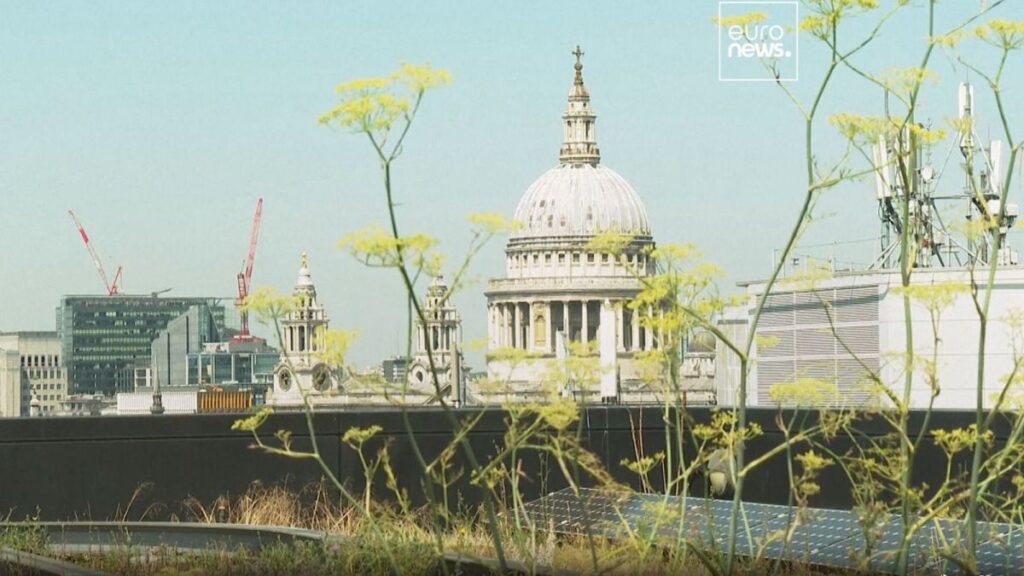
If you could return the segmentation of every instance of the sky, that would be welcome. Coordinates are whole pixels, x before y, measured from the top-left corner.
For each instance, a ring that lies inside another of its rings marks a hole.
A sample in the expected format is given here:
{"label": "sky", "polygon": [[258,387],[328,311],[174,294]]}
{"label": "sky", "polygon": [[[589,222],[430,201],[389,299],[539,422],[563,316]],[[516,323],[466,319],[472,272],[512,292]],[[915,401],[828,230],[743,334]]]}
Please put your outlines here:
{"label": "sky", "polygon": [[[233,297],[257,196],[264,198],[263,221],[252,284],[290,291],[304,250],[332,326],[361,331],[349,359],[362,367],[404,350],[405,305],[396,272],[364,267],[335,245],[345,233],[387,218],[379,170],[366,139],[318,125],[315,118],[334,103],[333,86],[346,79],[388,73],[403,60],[448,68],[454,82],[428,94],[393,174],[402,230],[431,234],[456,261],[470,240],[469,212],[511,212],[531,182],[557,163],[561,117],[572,78],[572,48],[581,44],[603,162],[631,182],[646,205],[656,242],[693,242],[722,270],[721,291],[734,292],[736,281],[764,277],[792,227],[805,185],[802,117],[784,93],[771,83],[719,81],[718,1],[413,2],[0,2],[0,330],[52,330],[60,295],[100,293],[103,287],[66,211],[76,210],[110,274],[121,264],[125,292]],[[831,189],[820,201],[798,252],[866,265],[876,250],[879,227],[872,184],[864,180]],[[923,0],[915,0],[855,60],[868,71],[919,64],[926,35]],[[978,81],[944,53],[936,53],[931,66],[936,78],[922,93],[921,117],[936,127],[956,113],[956,84],[964,79],[978,83],[981,134],[995,134],[999,127],[992,102]],[[837,74],[822,102],[817,153],[825,162],[842,144],[824,118],[837,111],[880,114],[882,92],[845,70]],[[486,336],[485,280],[503,275],[503,237],[486,246],[469,270],[478,282],[455,296],[467,340]],[[809,37],[801,36],[797,81],[786,84],[800,101],[811,100],[828,57]],[[1023,56],[1011,60],[1003,90],[1012,124],[1024,135]],[[978,0],[938,3],[937,28],[942,31],[978,10]],[[991,70],[998,54],[975,41],[960,48],[963,56]],[[992,16],[1024,18],[1023,0],[1007,0]],[[864,35],[876,17],[850,23],[849,43]],[[937,146],[934,163],[942,165],[948,145]],[[482,369],[482,355],[473,353],[469,363]]]}

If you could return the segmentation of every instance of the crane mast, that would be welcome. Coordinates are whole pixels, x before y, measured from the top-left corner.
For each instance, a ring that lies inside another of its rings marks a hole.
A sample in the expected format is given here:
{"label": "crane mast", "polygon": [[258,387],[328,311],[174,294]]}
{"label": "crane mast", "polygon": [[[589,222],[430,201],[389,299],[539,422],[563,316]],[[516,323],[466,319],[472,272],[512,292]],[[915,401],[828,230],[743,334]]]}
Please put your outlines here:
{"label": "crane mast", "polygon": [[240,315],[240,329],[238,337],[242,339],[250,338],[248,322],[248,312],[244,307],[245,299],[248,297],[261,221],[263,198],[259,196],[252,222],[247,255],[243,263],[243,268],[237,275],[238,296],[236,302]]}
{"label": "crane mast", "polygon": [[122,267],[118,266],[114,276],[113,283],[109,281],[103,265],[92,245],[89,236],[74,211],[69,208],[68,212],[72,218],[86,248],[100,276],[108,296],[112,296],[118,294],[119,284],[121,277]]}

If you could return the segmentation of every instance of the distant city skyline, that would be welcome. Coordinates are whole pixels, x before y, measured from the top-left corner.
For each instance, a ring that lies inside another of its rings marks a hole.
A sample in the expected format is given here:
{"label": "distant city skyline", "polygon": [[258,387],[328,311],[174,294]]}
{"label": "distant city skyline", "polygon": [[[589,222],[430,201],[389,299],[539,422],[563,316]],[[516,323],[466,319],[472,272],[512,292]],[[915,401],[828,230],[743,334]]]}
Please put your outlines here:
{"label": "distant city skyline", "polygon": [[[404,60],[449,68],[454,83],[428,95],[395,174],[402,230],[436,235],[454,261],[469,241],[468,211],[498,211],[510,216],[525,188],[558,160],[561,115],[572,78],[572,48],[582,44],[603,162],[631,182],[647,206],[656,242],[694,242],[726,272],[722,289],[730,292],[736,280],[762,277],[792,224],[804,184],[802,119],[781,91],[768,83],[718,82],[716,1],[628,4],[601,2],[486,6],[465,2],[403,6],[398,3],[294,5],[227,2],[57,4],[4,2],[0,22],[0,127],[0,330],[54,330],[54,312],[63,294],[101,294],[102,286],[66,211],[76,210],[109,272],[122,265],[125,293],[144,294],[172,288],[167,296],[223,296],[230,306],[257,196],[266,199],[253,283],[290,293],[303,251],[309,253],[310,269],[333,327],[361,330],[350,359],[362,367],[404,351],[405,305],[395,272],[366,269],[334,245],[343,234],[386,217],[377,166],[365,139],[318,126],[315,118],[333,103],[333,85],[349,78],[387,73]],[[870,181],[838,186],[823,198],[805,244],[855,241],[835,248],[839,259],[869,261],[878,227]],[[935,126],[956,113],[956,83],[966,79],[978,84],[980,131],[998,138],[997,116],[982,83],[937,53],[932,60],[939,84],[926,87],[922,112]],[[883,37],[858,60],[869,69],[916,65],[923,45],[922,7],[912,7],[886,27]],[[501,275],[505,238],[498,238],[483,251],[470,270],[480,281],[455,297],[467,340],[486,337],[485,280]],[[882,94],[843,71],[826,99],[819,134],[826,152],[840,143],[823,119],[835,111],[881,114]],[[799,81],[787,86],[806,99],[820,77],[826,54],[808,38],[801,37]],[[1009,115],[1019,127],[1024,114],[1024,79],[1010,74],[1004,87]],[[938,29],[969,15],[977,3],[940,3]],[[968,41],[963,53],[985,69],[994,63],[995,52]],[[469,355],[473,370],[483,369],[481,352]],[[1004,5],[993,16],[1014,16]]]}

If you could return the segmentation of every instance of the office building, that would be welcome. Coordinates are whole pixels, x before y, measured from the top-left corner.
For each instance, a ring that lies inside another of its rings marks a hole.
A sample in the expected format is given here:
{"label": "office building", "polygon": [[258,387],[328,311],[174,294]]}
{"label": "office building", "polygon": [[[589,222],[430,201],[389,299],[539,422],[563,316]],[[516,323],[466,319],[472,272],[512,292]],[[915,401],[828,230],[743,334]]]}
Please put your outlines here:
{"label": "office building", "polygon": [[219,331],[224,329],[225,311],[216,298],[188,297],[163,297],[148,295],[80,296],[63,296],[57,312],[57,329],[61,342],[61,355],[66,367],[70,393],[91,395],[97,393],[110,395],[118,391],[131,391],[134,387],[134,366],[150,361],[153,341],[170,322],[184,313],[192,306],[201,305],[207,306]]}

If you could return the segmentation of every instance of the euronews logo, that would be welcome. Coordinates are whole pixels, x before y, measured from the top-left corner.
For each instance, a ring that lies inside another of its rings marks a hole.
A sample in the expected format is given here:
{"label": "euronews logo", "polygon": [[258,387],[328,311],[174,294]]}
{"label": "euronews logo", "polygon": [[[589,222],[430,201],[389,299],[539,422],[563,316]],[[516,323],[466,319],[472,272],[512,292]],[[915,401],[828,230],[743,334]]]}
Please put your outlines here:
{"label": "euronews logo", "polygon": [[798,77],[798,17],[798,3],[794,1],[756,1],[722,0],[719,4],[719,81],[796,81]]}

